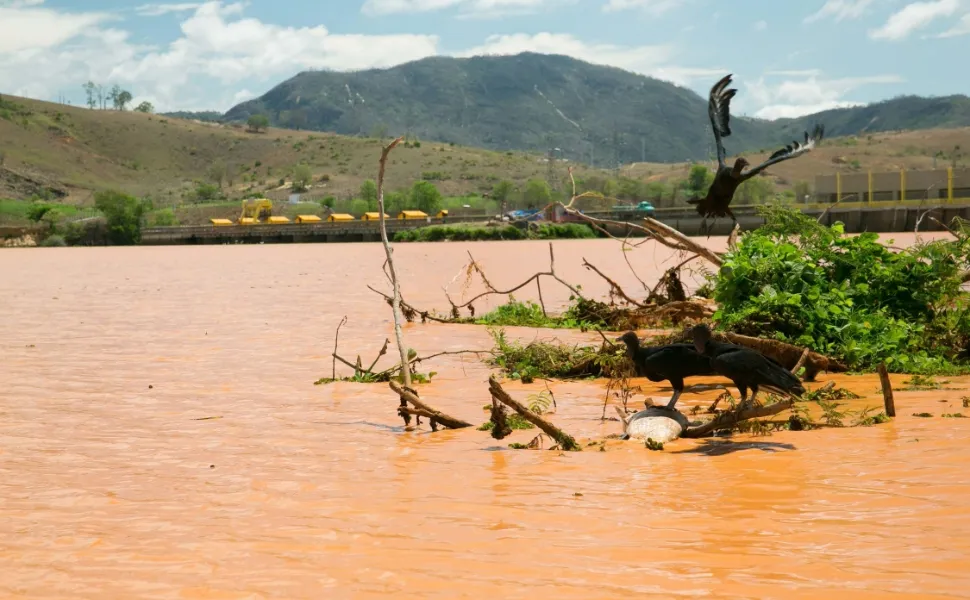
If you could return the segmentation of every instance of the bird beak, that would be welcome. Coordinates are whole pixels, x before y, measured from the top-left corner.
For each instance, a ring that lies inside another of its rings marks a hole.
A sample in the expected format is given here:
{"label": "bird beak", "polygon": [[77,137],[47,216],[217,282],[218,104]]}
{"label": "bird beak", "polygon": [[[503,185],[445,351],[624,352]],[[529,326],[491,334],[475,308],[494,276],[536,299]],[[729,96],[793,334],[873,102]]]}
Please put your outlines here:
{"label": "bird beak", "polygon": [[623,340],[622,336],[621,336],[614,338],[614,341],[619,342]]}

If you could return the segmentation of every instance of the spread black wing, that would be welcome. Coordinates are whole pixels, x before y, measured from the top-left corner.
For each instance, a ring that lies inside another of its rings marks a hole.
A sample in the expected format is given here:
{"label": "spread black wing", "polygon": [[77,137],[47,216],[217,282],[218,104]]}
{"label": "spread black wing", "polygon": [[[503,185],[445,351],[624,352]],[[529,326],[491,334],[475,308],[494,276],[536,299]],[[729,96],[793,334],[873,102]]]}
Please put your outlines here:
{"label": "spread black wing", "polygon": [[733,76],[729,74],[717,82],[712,88],[709,95],[709,114],[717,148],[719,168],[725,168],[726,152],[721,138],[731,136],[730,123],[730,102],[736,93],[736,89],[727,89]]}
{"label": "spread black wing", "polygon": [[800,156],[814,149],[818,143],[822,140],[824,133],[824,125],[816,125],[811,136],[805,131],[804,144],[794,140],[790,145],[776,151],[763,163],[743,173],[740,179],[743,181],[755,176],[770,166],[774,164]]}

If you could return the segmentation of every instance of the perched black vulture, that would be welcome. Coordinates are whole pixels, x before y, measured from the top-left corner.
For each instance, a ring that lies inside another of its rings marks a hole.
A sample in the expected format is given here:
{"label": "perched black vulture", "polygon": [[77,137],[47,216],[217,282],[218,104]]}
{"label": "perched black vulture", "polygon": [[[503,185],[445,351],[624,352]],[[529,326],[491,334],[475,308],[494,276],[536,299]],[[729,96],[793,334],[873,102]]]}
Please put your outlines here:
{"label": "perched black vulture", "polygon": [[710,329],[701,323],[693,328],[692,333],[696,350],[709,358],[712,369],[717,373],[731,380],[740,392],[742,405],[747,402],[747,389],[752,389],[751,403],[761,388],[783,396],[800,396],[805,393],[805,389],[799,379],[777,362],[752,349],[734,344],[712,341]]}
{"label": "perched black vulture", "polygon": [[714,375],[718,374],[712,369],[709,358],[698,353],[693,345],[684,343],[650,347],[640,347],[640,340],[634,332],[630,331],[616,339],[623,342],[627,345],[627,354],[633,362],[638,376],[645,377],[654,382],[669,381],[674,391],[667,407],[673,409],[684,389],[684,379],[693,376]]}

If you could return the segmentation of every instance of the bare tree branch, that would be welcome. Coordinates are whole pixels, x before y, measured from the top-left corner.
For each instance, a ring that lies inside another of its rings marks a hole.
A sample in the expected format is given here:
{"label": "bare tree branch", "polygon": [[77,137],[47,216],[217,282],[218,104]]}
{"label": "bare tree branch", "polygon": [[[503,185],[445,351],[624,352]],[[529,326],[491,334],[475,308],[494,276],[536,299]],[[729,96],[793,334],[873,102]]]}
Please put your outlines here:
{"label": "bare tree branch", "polygon": [[583,258],[583,266],[588,269],[593,271],[606,281],[610,285],[611,289],[615,294],[623,299],[630,304],[641,308],[645,308],[647,306],[635,300],[625,293],[625,292],[616,282],[606,275],[596,267]]}
{"label": "bare tree branch", "polygon": [[[401,295],[399,282],[396,273],[392,255],[392,249],[389,242],[386,227],[384,195],[384,178],[388,154],[405,138],[399,137],[383,148],[380,159],[377,186],[379,210],[379,222],[382,242],[385,252],[393,291],[392,306],[395,336],[401,358],[401,365],[406,365],[408,361],[407,350],[403,340],[401,306]],[[410,369],[402,368],[402,380],[407,388],[411,386]]]}

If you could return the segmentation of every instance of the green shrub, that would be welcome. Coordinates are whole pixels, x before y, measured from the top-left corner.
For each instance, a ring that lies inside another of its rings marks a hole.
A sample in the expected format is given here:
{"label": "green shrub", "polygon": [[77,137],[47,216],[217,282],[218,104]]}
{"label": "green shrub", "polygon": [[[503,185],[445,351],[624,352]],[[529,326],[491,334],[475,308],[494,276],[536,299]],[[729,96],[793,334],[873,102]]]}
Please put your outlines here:
{"label": "green shrub", "polygon": [[65,238],[57,234],[53,234],[45,238],[38,246],[45,247],[66,247],[67,245]]}
{"label": "green shrub", "polygon": [[797,212],[775,206],[764,209],[766,226],[744,234],[733,251],[728,252],[715,281],[714,296],[720,307],[713,318],[726,328],[744,334],[776,338],[838,358],[854,369],[870,369],[884,360],[895,372],[929,372],[951,369],[970,341],[970,300],[959,289],[969,246],[967,238],[918,244],[894,253],[872,233],[845,237],[841,222],[828,228]]}
{"label": "green shrub", "polygon": [[117,245],[128,245],[140,243],[142,221],[146,208],[145,202],[121,192],[108,190],[95,193],[95,205],[105,216],[107,224],[107,237],[110,243]]}
{"label": "green shrub", "polygon": [[154,212],[150,217],[149,221],[152,226],[159,227],[164,227],[177,226],[179,222],[174,212],[171,208],[166,208]]}

